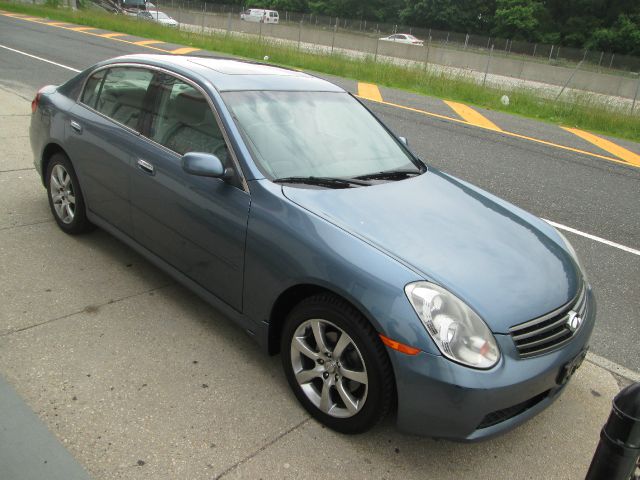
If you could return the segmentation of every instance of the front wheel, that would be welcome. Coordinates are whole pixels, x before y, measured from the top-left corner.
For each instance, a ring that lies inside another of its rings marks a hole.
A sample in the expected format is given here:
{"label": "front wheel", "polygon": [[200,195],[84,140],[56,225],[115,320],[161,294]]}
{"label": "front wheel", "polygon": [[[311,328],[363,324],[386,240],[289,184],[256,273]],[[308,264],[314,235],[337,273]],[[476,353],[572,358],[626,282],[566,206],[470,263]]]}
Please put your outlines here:
{"label": "front wheel", "polygon": [[394,380],[391,365],[384,347],[370,323],[350,304],[331,294],[321,294],[306,299],[294,308],[287,318],[282,337],[281,354],[286,377],[298,400],[312,416],[325,425],[339,432],[351,434],[364,432],[372,427],[387,414],[393,402]]}

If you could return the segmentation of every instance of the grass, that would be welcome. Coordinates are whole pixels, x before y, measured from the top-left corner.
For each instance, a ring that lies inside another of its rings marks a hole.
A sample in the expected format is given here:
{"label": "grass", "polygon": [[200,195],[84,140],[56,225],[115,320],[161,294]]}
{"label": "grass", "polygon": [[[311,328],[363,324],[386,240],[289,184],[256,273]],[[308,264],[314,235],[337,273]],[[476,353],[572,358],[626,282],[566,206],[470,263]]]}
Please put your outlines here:
{"label": "grass", "polygon": [[[268,54],[270,63],[348,78],[469,104],[493,110],[506,112],[557,124],[569,126],[640,142],[640,114],[630,115],[629,109],[622,111],[620,106],[599,102],[596,96],[586,94],[569,96],[558,102],[540,97],[537,93],[521,88],[507,88],[483,87],[469,77],[449,75],[432,71],[421,66],[402,66],[384,62],[375,62],[372,57],[358,59],[350,58],[337,54],[329,55],[307,51],[299,51],[293,47],[273,41],[236,35],[194,33],[166,28],[152,23],[140,22],[128,17],[112,15],[92,10],[80,10],[76,12],[67,9],[1,2],[1,9],[104,29],[162,41],[261,61]],[[509,106],[504,106],[499,99],[506,93],[510,98]]]}

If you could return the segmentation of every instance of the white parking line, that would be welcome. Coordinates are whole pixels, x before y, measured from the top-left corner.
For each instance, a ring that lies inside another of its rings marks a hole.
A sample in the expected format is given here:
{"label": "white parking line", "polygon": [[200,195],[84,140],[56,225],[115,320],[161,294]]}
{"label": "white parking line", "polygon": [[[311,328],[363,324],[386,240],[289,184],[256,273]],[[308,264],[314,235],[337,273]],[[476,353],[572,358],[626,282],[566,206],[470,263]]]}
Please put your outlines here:
{"label": "white parking line", "polygon": [[640,256],[640,250],[625,246],[597,236],[557,223],[546,219],[542,219],[551,225],[559,229],[567,231],[590,239],[633,254]]}
{"label": "white parking line", "polygon": [[[544,219],[548,223],[557,228],[563,230],[588,238],[592,240],[627,252],[636,255],[640,256],[640,250],[625,246],[597,236],[554,222],[553,221]],[[40,57],[18,50],[0,44],[0,47],[13,52],[51,64],[52,64],[65,69],[76,72],[80,72],[80,70]]]}
{"label": "white parking line", "polygon": [[42,58],[42,57],[37,56],[15,49],[0,44],[0,48],[2,48],[22,55],[42,61],[71,71],[78,73],[82,71],[56,62]]}

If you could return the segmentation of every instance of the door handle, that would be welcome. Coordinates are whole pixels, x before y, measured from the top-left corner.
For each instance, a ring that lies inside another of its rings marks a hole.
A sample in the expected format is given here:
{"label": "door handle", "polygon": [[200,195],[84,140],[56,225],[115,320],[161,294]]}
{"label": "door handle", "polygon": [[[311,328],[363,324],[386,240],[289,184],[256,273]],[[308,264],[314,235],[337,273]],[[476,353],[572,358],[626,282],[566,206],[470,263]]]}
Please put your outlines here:
{"label": "door handle", "polygon": [[82,126],[77,121],[73,120],[71,120],[70,123],[70,125],[76,132],[81,133],[82,131]]}
{"label": "door handle", "polygon": [[154,167],[151,163],[147,161],[142,159],[138,159],[137,162],[138,167],[142,170],[147,173],[152,174],[154,173]]}

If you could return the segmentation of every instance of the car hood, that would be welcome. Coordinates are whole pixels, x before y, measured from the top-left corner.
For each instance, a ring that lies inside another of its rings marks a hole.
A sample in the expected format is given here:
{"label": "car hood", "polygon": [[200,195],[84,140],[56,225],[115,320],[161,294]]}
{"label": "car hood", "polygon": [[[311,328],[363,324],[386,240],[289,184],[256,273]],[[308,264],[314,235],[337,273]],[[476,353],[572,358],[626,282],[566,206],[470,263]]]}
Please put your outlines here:
{"label": "car hood", "polygon": [[428,280],[443,286],[464,301],[480,315],[495,333],[507,333],[510,327],[545,314],[565,304],[575,297],[581,280],[577,267],[556,231],[544,221],[474,186],[436,170],[430,170],[418,177],[366,187],[347,189],[320,189],[283,186],[283,194],[298,205],[322,217],[400,261]]}

